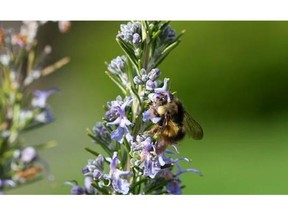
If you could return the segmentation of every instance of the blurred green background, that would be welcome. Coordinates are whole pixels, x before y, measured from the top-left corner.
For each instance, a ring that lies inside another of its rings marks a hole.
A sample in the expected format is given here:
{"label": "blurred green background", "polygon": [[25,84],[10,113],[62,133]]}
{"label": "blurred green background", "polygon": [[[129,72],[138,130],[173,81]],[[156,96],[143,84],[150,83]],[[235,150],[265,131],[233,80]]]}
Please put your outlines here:
{"label": "blurred green background", "polygon": [[[203,140],[197,141],[186,139],[181,143],[179,150],[182,155],[193,159],[191,164],[183,163],[183,167],[195,167],[204,173],[203,177],[188,173],[182,175],[181,178],[186,187],[183,194],[288,194],[288,134],[288,22],[268,21],[172,21],[171,26],[179,33],[182,29],[186,30],[181,43],[160,66],[162,78],[169,77],[171,90],[176,91],[189,113],[202,125],[205,134]],[[123,54],[115,40],[120,24],[127,22],[111,21],[73,21],[71,30],[65,34],[59,34],[56,23],[50,23],[41,30],[40,35],[44,42],[53,46],[53,60],[69,55],[71,62],[57,72],[40,81],[35,87],[42,88],[58,87],[62,91],[48,99],[56,117],[56,121],[44,127],[23,135],[27,143],[33,144],[53,139],[59,143],[56,148],[40,152],[41,156],[47,160],[56,179],[54,183],[44,180],[9,191],[8,194],[70,194],[70,186],[62,185],[64,181],[74,179],[83,184],[81,169],[92,155],[84,150],[85,147],[98,148],[86,135],[86,128],[91,128],[104,114],[102,107],[109,100],[114,99],[120,92],[104,73],[107,66],[103,63]]]}

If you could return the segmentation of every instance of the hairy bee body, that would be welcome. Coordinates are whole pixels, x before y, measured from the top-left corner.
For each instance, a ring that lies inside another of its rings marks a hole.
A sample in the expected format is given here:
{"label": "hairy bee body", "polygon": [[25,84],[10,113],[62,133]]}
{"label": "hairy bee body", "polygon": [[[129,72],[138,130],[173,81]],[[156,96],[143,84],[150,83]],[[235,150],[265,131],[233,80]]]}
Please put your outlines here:
{"label": "hairy bee body", "polygon": [[186,134],[191,137],[195,139],[202,139],[203,135],[203,131],[200,125],[192,118],[189,115],[185,110],[181,102],[177,98],[170,94],[170,99],[168,102],[167,96],[162,95],[164,96],[159,98],[159,99],[152,108],[152,111],[155,116],[160,117],[160,119],[157,124],[153,126],[151,131],[156,137],[158,141],[157,146],[157,152],[160,153],[164,151],[168,145],[176,143],[184,138]]}
{"label": "hairy bee body", "polygon": [[168,143],[169,142],[176,142],[184,138],[185,134],[185,130],[183,125],[184,115],[184,110],[182,104],[177,100],[173,101],[164,105],[162,105],[157,108],[157,113],[161,118],[159,122],[154,126],[153,131],[157,132],[157,136],[158,136],[160,140],[163,140]]}

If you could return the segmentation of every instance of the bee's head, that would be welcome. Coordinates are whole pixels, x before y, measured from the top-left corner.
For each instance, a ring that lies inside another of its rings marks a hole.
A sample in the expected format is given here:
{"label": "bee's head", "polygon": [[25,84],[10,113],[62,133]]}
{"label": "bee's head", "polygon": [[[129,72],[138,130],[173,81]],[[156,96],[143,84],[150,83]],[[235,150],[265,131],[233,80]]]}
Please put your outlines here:
{"label": "bee's head", "polygon": [[[170,102],[169,100],[168,102],[168,95],[166,94],[158,94],[156,97],[155,104],[157,107],[160,106],[166,105],[169,101]],[[171,101],[172,96],[170,93],[169,98]]]}

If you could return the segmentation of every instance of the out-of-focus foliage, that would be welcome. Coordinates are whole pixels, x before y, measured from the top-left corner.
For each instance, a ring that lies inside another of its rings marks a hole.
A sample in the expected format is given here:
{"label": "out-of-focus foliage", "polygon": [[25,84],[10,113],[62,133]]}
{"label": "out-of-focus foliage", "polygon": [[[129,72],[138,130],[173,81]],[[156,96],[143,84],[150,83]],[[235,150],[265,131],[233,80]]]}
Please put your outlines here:
{"label": "out-of-focus foliage", "polygon": [[[58,91],[57,89],[37,90],[32,91],[31,86],[35,81],[50,74],[64,65],[69,61],[68,58],[64,58],[51,65],[46,61],[52,50],[51,46],[47,45],[40,48],[41,52],[39,51],[38,34],[39,29],[47,22],[29,21],[24,21],[18,28],[15,22],[13,26],[2,27],[1,22],[0,35],[0,194],[9,187],[13,187],[32,182],[41,178],[44,170],[51,177],[47,163],[39,156],[37,150],[51,147],[55,145],[54,141],[49,141],[42,144],[38,144],[34,142],[29,143],[25,143],[20,135],[25,132],[50,123],[53,119],[51,108],[47,104],[47,100],[50,95]],[[58,28],[62,31],[66,31],[68,27],[64,29],[63,22],[59,22],[62,23]],[[69,22],[65,22],[69,27]]]}

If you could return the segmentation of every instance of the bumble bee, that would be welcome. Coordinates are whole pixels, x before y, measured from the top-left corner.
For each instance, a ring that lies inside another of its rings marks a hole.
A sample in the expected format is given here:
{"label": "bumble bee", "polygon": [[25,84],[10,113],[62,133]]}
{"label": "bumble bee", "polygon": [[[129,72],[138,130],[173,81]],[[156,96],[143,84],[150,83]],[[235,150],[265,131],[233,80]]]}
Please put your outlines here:
{"label": "bumble bee", "polygon": [[183,139],[186,133],[190,137],[195,138],[193,139],[199,140],[203,138],[203,132],[202,128],[199,123],[192,118],[185,110],[182,104],[179,99],[173,96],[173,95],[169,93],[167,94],[159,94],[153,104],[150,108],[154,116],[161,118],[151,129],[152,134],[156,135],[157,141],[156,149],[157,155],[165,150],[167,146],[175,143]]}

